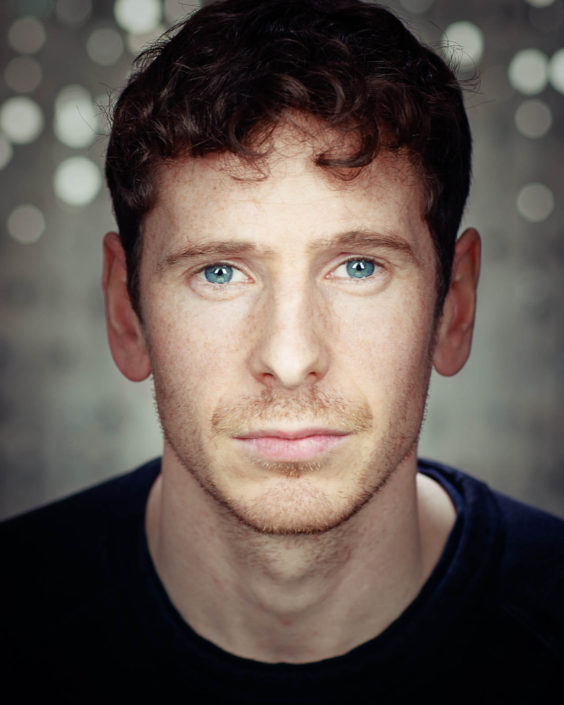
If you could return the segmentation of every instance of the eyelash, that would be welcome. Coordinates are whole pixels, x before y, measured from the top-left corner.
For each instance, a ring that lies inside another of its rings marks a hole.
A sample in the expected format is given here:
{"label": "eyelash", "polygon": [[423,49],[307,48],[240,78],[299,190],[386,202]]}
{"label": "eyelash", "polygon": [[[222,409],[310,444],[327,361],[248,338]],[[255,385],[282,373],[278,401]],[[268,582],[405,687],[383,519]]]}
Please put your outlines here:
{"label": "eyelash", "polygon": [[[352,256],[339,263],[337,266],[332,269],[328,276],[330,278],[347,279],[350,281],[357,281],[363,279],[372,279],[379,271],[385,268],[379,261],[370,257],[366,257],[358,256]],[[351,262],[365,262],[374,266],[374,271],[365,277],[338,277],[334,276],[335,271]],[[219,261],[204,265],[195,272],[196,275],[205,280],[207,279],[204,274],[206,270],[213,268],[228,267],[235,271],[240,272],[242,275],[247,276],[241,268],[233,264],[226,262]],[[211,282],[208,279],[205,283],[217,286],[224,286],[224,284]],[[242,282],[233,282],[237,284]]]}
{"label": "eyelash", "polygon": [[342,278],[334,276],[334,272],[341,267],[353,262],[364,262],[368,263],[374,267],[374,271],[369,274],[365,277],[347,277],[349,278],[342,277],[343,279],[347,279],[350,281],[358,281],[362,279],[371,279],[375,277],[379,271],[384,271],[384,266],[379,261],[371,257],[366,257],[356,255],[358,256],[352,256],[343,261],[330,272],[331,278]]}
{"label": "eyelash", "polygon": [[[211,264],[207,264],[197,270],[195,274],[204,280],[206,280],[205,271],[211,269],[224,267],[229,268],[237,272],[240,272],[243,276],[247,276],[243,270],[239,267],[235,265],[225,262],[220,261],[218,262],[212,262]],[[224,284],[211,282],[208,280],[205,282],[214,286],[222,286]],[[240,282],[234,282],[237,283],[242,283]]]}

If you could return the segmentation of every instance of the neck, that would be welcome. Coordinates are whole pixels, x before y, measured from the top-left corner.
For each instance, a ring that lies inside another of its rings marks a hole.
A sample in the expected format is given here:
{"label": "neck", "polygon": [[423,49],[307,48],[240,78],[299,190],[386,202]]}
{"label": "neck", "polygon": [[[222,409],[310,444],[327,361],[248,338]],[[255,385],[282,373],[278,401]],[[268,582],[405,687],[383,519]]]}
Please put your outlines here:
{"label": "neck", "polygon": [[395,620],[416,596],[437,561],[454,520],[454,511],[443,490],[426,478],[416,483],[415,454],[401,464],[382,490],[348,521],[325,534],[290,536],[263,535],[246,526],[227,513],[218,511],[217,503],[202,490],[190,473],[165,452],[162,472],[151,491],[147,509],[147,532],[151,556],[169,597],[184,619],[201,635],[232,654],[261,661],[303,663],[338,656],[378,635]]}

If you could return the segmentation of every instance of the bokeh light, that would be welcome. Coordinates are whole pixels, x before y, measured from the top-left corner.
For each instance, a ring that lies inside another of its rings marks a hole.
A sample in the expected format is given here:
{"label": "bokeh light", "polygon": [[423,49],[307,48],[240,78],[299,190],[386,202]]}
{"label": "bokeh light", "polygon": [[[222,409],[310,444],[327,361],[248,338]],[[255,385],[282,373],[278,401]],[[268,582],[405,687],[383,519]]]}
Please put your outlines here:
{"label": "bokeh light", "polygon": [[159,24],[161,17],[161,6],[159,0],[116,0],[114,7],[114,16],[119,25],[128,32],[135,34],[144,34],[152,31]]}
{"label": "bokeh light", "polygon": [[132,33],[127,34],[126,39],[127,47],[130,53],[134,55],[138,54],[149,46],[159,38],[165,30],[164,25],[158,25],[150,31],[142,34]]}
{"label": "bokeh light", "polygon": [[99,167],[89,159],[83,156],[76,156],[64,160],[56,169],[53,182],[55,194],[66,204],[80,206],[86,205],[92,202],[100,190],[102,183],[102,177]]}
{"label": "bokeh light", "polygon": [[526,1],[529,5],[533,7],[540,8],[546,7],[553,4],[554,0],[526,0]]}
{"label": "bokeh light", "polygon": [[89,92],[80,85],[71,85],[62,89],[57,96],[55,103],[54,131],[58,139],[63,143],[72,148],[80,148],[89,146],[97,136],[98,129],[98,114]]}
{"label": "bokeh light", "polygon": [[57,0],[56,9],[57,16],[60,21],[70,26],[76,27],[84,23],[90,15],[92,10],[92,4],[91,0]]}
{"label": "bokeh light", "polygon": [[442,39],[442,53],[447,59],[462,70],[474,69],[480,61],[484,50],[484,37],[481,29],[471,22],[465,21],[458,21],[449,25],[443,34]]}
{"label": "bokeh light", "polygon": [[41,81],[42,75],[41,65],[34,59],[29,56],[18,56],[9,61],[4,72],[4,77],[7,85],[16,92],[21,93],[29,93],[35,90]]}
{"label": "bokeh light", "polygon": [[541,183],[531,183],[524,186],[520,191],[517,197],[516,205],[520,214],[525,220],[535,223],[541,222],[547,219],[553,211],[555,203],[552,191],[545,185]]}
{"label": "bokeh light", "polygon": [[15,208],[8,217],[7,222],[7,228],[9,233],[13,239],[22,244],[31,244],[37,242],[43,233],[46,225],[44,215],[35,205],[24,204]]}
{"label": "bokeh light", "polygon": [[564,93],[564,47],[555,53],[552,58],[549,65],[549,77],[552,87],[561,93]]}
{"label": "bokeh light", "polygon": [[86,49],[89,57],[97,64],[101,66],[109,66],[117,63],[124,51],[124,46],[122,38],[119,32],[114,29],[109,27],[95,29],[91,34],[86,43]]}
{"label": "bokeh light", "polygon": [[532,95],[540,93],[545,87],[548,81],[547,72],[547,58],[545,54],[537,49],[527,49],[517,52],[509,64],[508,75],[511,85],[520,92],[526,95]]}
{"label": "bokeh light", "polygon": [[0,134],[0,169],[2,169],[8,164],[11,159],[13,152],[12,146],[8,140]]}
{"label": "bokeh light", "polygon": [[19,144],[29,143],[36,139],[42,131],[44,122],[42,112],[37,103],[27,97],[18,96],[10,98],[4,102],[0,110],[0,126],[9,140],[14,143]]}
{"label": "bokeh light", "polygon": [[524,136],[535,139],[544,136],[548,131],[552,124],[552,114],[550,109],[546,103],[537,99],[532,99],[523,102],[516,111],[515,116],[515,121],[517,128]]}
{"label": "bokeh light", "polygon": [[34,17],[22,17],[14,21],[10,27],[8,33],[8,42],[15,51],[25,54],[32,54],[40,50],[45,41],[46,37],[45,30],[42,23]]}

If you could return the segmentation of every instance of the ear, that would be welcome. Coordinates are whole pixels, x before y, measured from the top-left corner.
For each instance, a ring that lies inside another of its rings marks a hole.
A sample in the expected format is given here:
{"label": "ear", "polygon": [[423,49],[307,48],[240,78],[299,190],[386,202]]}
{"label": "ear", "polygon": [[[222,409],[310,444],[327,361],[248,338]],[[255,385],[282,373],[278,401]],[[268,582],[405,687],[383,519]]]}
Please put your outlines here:
{"label": "ear", "polygon": [[127,275],[125,254],[118,233],[108,232],[104,239],[104,262],[102,283],[105,299],[106,324],[109,343],[113,358],[120,371],[131,381],[141,381],[149,376],[151,369],[144,333],[139,319],[132,306],[127,289]]}
{"label": "ear", "polygon": [[443,310],[438,326],[433,359],[434,368],[442,375],[449,376],[456,374],[464,365],[470,353],[475,317],[477,286],[479,277],[481,244],[479,233],[474,229],[469,227],[458,239],[455,248],[450,286],[444,303]]}

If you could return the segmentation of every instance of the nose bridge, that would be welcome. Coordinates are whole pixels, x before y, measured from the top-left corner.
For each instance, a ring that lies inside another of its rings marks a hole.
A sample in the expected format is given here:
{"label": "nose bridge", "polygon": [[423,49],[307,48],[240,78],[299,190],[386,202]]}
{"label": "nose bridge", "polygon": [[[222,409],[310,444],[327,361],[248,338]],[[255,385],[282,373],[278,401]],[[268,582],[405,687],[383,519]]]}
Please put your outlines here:
{"label": "nose bridge", "polygon": [[263,382],[274,381],[284,387],[293,388],[307,381],[316,381],[326,374],[328,363],[328,352],[325,339],[323,303],[314,281],[305,274],[298,276],[293,276],[284,278],[273,284],[265,298],[257,339],[252,355],[253,372],[260,377]]}

